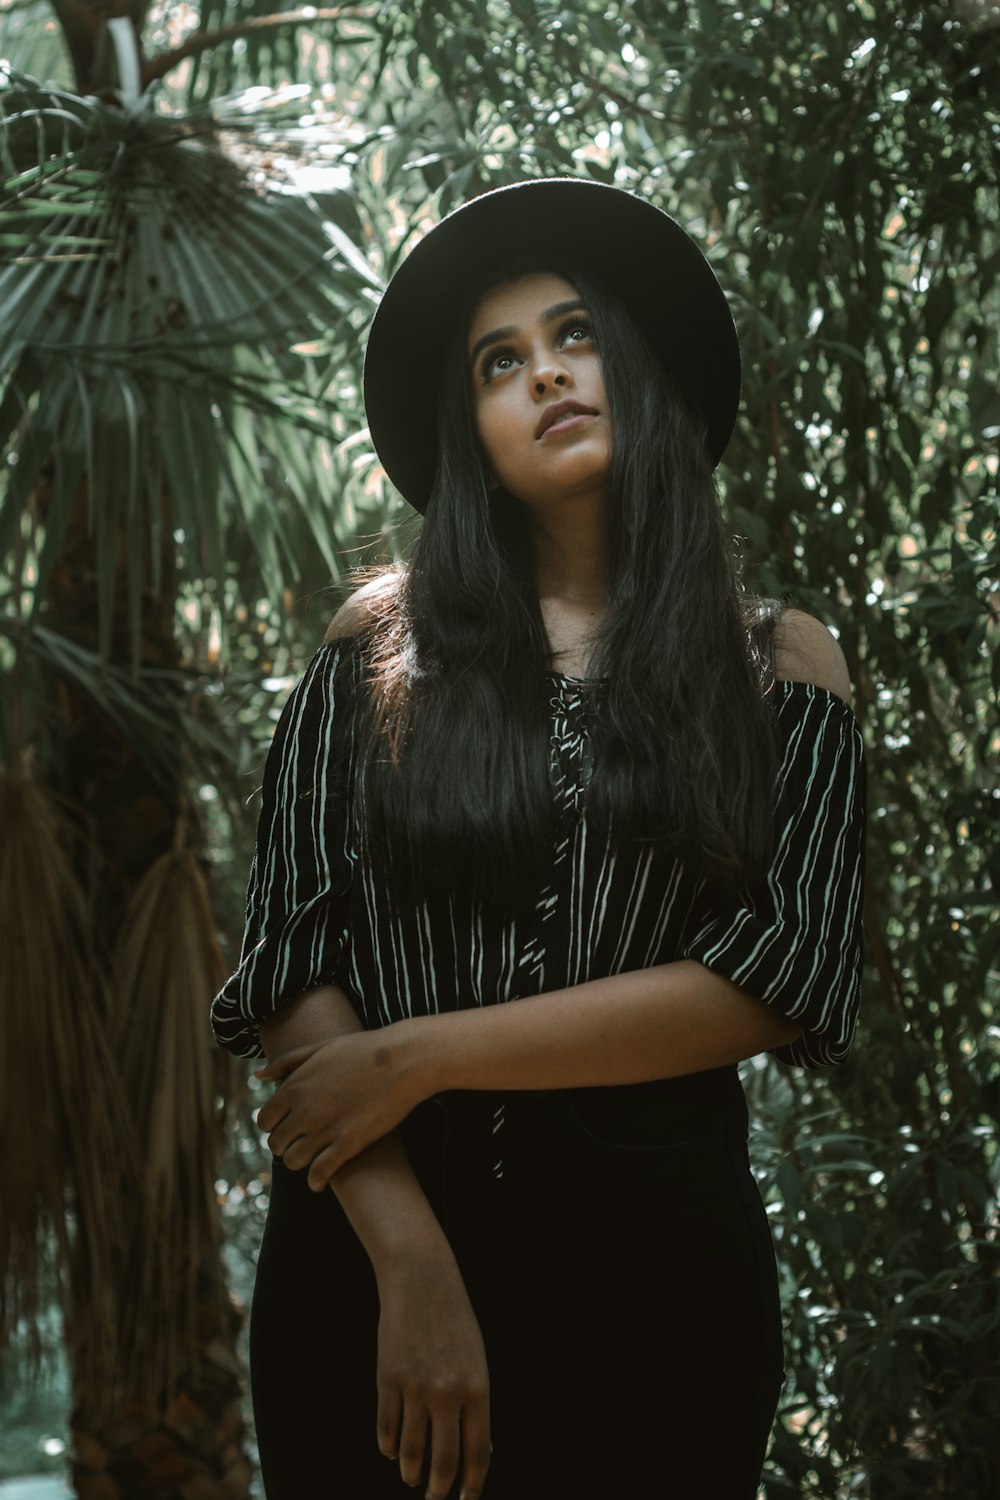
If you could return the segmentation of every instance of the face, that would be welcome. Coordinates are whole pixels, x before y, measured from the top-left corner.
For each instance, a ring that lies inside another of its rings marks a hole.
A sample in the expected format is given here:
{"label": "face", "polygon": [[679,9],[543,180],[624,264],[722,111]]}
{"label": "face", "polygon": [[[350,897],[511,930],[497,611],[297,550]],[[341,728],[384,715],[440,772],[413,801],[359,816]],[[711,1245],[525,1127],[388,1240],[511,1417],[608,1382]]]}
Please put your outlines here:
{"label": "face", "polygon": [[613,433],[600,363],[586,307],[578,290],[563,277],[541,272],[501,284],[485,295],[472,316],[467,346],[476,430],[493,474],[505,490],[531,506],[592,497],[604,501],[610,471]]}

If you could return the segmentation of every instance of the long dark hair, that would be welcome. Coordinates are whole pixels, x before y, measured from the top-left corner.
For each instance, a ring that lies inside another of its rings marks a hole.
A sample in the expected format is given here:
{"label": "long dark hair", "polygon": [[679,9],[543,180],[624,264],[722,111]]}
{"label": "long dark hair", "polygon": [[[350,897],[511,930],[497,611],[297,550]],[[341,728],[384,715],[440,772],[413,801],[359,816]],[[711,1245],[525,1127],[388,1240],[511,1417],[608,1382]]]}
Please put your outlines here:
{"label": "long dark hair", "polygon": [[608,290],[570,268],[545,265],[485,276],[454,332],[439,402],[439,466],[425,521],[397,590],[363,643],[367,672],[362,771],[357,783],[370,854],[384,867],[397,897],[459,888],[514,906],[536,885],[550,857],[554,826],[549,760],[550,655],[535,585],[533,551],[520,501],[491,485],[475,433],[465,347],[468,316],[488,287],[540,268],[564,276],[582,293],[592,321],[613,423],[614,451],[610,489],[610,594],[607,620],[594,657],[588,707],[591,754],[587,792],[587,817],[618,845],[664,845],[713,882],[729,885],[759,878],[769,858],[774,739],[750,622],[754,607],[742,594],[705,444],[705,429],[634,323]]}

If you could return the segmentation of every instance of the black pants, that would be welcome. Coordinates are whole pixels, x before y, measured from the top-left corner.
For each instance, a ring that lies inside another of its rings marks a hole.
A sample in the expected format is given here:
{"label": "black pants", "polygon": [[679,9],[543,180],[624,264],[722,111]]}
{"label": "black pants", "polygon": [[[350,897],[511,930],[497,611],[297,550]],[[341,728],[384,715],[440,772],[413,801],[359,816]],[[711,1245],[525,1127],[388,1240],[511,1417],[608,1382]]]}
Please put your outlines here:
{"label": "black pants", "polygon": [[[680,1500],[754,1500],[783,1372],[775,1263],[767,1222],[746,1158],[746,1107],[735,1069],[721,1069],[683,1079],[639,1086],[506,1095],[446,1095],[419,1108],[404,1127],[411,1159],[453,1245],[482,1328],[490,1371],[494,1455],[485,1500],[609,1500],[641,1495]],[[267,1500],[401,1500],[410,1493],[375,1443],[376,1288],[369,1263],[332,1194],[312,1195],[302,1176],[275,1163],[271,1203],[259,1261],[251,1324],[251,1384]]]}

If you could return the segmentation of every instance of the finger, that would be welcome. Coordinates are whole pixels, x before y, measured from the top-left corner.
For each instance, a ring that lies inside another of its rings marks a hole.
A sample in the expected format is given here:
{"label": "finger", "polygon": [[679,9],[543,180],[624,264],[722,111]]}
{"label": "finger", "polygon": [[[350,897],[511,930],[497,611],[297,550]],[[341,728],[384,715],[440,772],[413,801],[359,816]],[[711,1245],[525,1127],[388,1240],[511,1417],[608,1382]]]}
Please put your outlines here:
{"label": "finger", "polygon": [[284,1163],[293,1170],[303,1170],[309,1167],[323,1143],[311,1135],[298,1135],[285,1149],[283,1153]]}
{"label": "finger", "polygon": [[336,1173],[348,1158],[344,1156],[342,1145],[338,1142],[332,1142],[314,1154],[307,1180],[309,1188],[315,1192],[324,1191]]}
{"label": "finger", "polygon": [[427,1434],[428,1416],[426,1406],[416,1397],[408,1399],[404,1396],[403,1414],[400,1434],[399,1457],[400,1474],[404,1483],[414,1486],[419,1484],[423,1468]]}
{"label": "finger", "polygon": [[260,1068],[254,1070],[257,1077],[267,1081],[284,1078],[312,1056],[325,1043],[314,1043],[280,1054]]}
{"label": "finger", "polygon": [[378,1401],[376,1421],[376,1439],[380,1451],[387,1459],[394,1460],[399,1456],[400,1423],[402,1411],[402,1402],[401,1393],[398,1386],[378,1380]]}
{"label": "finger", "polygon": [[463,1413],[462,1439],[463,1443],[463,1464],[462,1485],[459,1500],[479,1500],[484,1485],[492,1454],[489,1398],[488,1391],[467,1400]]}
{"label": "finger", "polygon": [[269,1132],[275,1129],[287,1115],[290,1107],[285,1096],[280,1095],[280,1091],[272,1096],[257,1112],[256,1121],[258,1128],[263,1132]]}
{"label": "finger", "polygon": [[267,1138],[267,1146],[273,1155],[282,1159],[291,1167],[298,1170],[308,1166],[324,1142],[317,1139],[304,1130],[301,1124],[287,1120]]}
{"label": "finger", "polygon": [[272,1153],[278,1155],[282,1154],[303,1131],[302,1123],[294,1121],[290,1113],[284,1113],[278,1120],[258,1121],[258,1125],[267,1132],[267,1144]]}
{"label": "finger", "polygon": [[450,1491],[458,1469],[460,1440],[459,1410],[456,1404],[449,1409],[433,1415],[431,1425],[431,1462],[425,1500],[444,1500]]}

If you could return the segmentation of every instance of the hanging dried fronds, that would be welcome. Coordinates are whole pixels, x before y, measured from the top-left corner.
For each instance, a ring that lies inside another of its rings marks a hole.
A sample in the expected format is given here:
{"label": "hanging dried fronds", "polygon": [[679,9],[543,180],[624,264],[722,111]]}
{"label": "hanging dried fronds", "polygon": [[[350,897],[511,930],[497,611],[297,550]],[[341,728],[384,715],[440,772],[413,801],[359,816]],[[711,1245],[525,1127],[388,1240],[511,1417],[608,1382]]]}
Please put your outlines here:
{"label": "hanging dried fronds", "polygon": [[151,866],[134,892],[121,931],[113,970],[111,1034],[141,1160],[146,1216],[144,1231],[137,1236],[131,1274],[135,1293],[123,1299],[124,1334],[147,1386],[154,1374],[161,1393],[168,1392],[186,1359],[182,1351],[197,1348],[195,1325],[205,1301],[226,1297],[219,1261],[219,1214],[214,1182],[223,1122],[222,1104],[229,1061],[212,1044],[206,1001],[226,977],[205,882],[194,852],[182,849],[163,855]]}
{"label": "hanging dried fronds", "polygon": [[14,1333],[33,1339],[42,1270],[53,1255],[68,1317],[68,1337],[74,1339],[73,1307],[85,1307],[88,1332],[83,1360],[87,1368],[111,1370],[116,1340],[112,1270],[123,1240],[123,1192],[130,1153],[128,1126],[113,1064],[101,1028],[101,981],[92,959],[87,905],[72,863],[73,831],[52,796],[36,782],[0,771],[0,1082],[0,1337],[5,1345]]}

